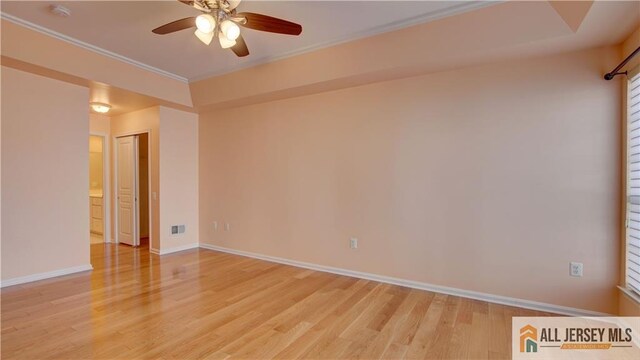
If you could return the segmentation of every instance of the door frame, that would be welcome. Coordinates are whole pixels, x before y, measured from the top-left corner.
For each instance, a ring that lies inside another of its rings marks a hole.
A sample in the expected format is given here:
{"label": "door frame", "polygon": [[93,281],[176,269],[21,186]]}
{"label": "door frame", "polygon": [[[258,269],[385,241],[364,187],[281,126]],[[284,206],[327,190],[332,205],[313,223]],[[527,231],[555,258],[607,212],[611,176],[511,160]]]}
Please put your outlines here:
{"label": "door frame", "polygon": [[[117,182],[118,176],[117,170],[118,166],[117,145],[117,138],[147,134],[147,145],[148,165],[147,163],[148,179],[148,196],[149,230],[149,251],[152,252],[156,250],[152,246],[155,235],[153,229],[153,209],[152,204],[153,202],[151,182],[152,176],[151,168],[153,159],[152,158],[152,129],[144,129],[142,130],[112,134],[113,140],[113,164],[114,172],[113,183],[114,193],[112,199],[115,209],[117,209],[117,192],[118,186]],[[137,225],[136,234],[137,240],[139,243],[139,201],[137,201],[136,210],[136,219]],[[114,242],[119,245],[118,232],[118,222],[116,216],[116,221],[114,221]],[[136,194],[139,199],[139,185],[138,187],[139,176],[136,175]],[[136,168],[136,173],[139,171]]]}
{"label": "door frame", "polygon": [[103,230],[103,242],[107,243],[111,241],[111,223],[110,219],[111,215],[110,206],[110,159],[109,134],[104,132],[90,131],[90,136],[97,136],[102,138],[103,164],[103,204],[102,208]]}

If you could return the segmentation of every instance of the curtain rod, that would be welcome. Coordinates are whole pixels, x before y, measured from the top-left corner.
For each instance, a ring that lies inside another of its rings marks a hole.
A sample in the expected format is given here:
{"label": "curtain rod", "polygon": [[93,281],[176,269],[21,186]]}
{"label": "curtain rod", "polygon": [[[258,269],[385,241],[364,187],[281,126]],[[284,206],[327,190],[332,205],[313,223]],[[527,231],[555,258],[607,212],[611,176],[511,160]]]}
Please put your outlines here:
{"label": "curtain rod", "polygon": [[628,61],[629,61],[636,55],[640,52],[640,47],[639,47],[634,51],[625,59],[614,69],[610,72],[604,75],[604,79],[607,80],[611,80],[617,75],[623,75],[621,74],[627,75],[627,71],[622,72],[618,72],[620,69],[626,65]]}

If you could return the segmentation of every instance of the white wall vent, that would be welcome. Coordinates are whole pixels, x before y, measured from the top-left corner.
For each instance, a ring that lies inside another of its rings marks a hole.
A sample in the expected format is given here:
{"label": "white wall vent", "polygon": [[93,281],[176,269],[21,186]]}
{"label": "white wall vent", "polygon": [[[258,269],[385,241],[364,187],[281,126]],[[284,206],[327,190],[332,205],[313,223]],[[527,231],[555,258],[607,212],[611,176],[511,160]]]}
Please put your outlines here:
{"label": "white wall vent", "polygon": [[171,226],[171,234],[173,235],[185,233],[185,225],[175,225]]}

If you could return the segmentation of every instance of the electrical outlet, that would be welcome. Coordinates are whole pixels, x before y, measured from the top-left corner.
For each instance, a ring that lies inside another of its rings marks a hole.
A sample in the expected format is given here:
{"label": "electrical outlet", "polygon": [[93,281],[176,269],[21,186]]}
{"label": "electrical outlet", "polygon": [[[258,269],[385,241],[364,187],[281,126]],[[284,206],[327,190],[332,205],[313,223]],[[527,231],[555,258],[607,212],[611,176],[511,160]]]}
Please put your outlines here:
{"label": "electrical outlet", "polygon": [[213,230],[216,231],[218,230],[218,223],[219,222],[215,221],[213,223]]}
{"label": "electrical outlet", "polygon": [[357,249],[358,247],[358,239],[356,238],[350,238],[350,248],[353,249]]}
{"label": "electrical outlet", "polygon": [[574,262],[570,262],[570,275],[576,277],[582,277],[583,275],[583,263]]}
{"label": "electrical outlet", "polygon": [[225,221],[224,230],[228,232],[229,230],[230,232],[230,225],[227,221],[226,223]]}

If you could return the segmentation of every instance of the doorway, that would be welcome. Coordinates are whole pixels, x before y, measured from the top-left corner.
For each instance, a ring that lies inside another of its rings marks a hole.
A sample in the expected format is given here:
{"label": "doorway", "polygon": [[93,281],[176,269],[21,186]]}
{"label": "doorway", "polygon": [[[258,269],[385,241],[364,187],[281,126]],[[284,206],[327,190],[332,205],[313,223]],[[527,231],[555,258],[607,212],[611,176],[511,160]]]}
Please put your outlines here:
{"label": "doorway", "polygon": [[149,192],[150,188],[149,165],[149,134],[145,133],[116,137],[115,169],[116,173],[115,180],[116,202],[116,222],[115,226],[116,242],[135,247],[139,246],[148,247],[150,234],[150,199]]}
{"label": "doorway", "polygon": [[106,238],[105,213],[106,215],[104,198],[106,185],[105,180],[106,153],[105,146],[105,136],[95,135],[89,135],[89,202],[90,244],[104,243]]}

